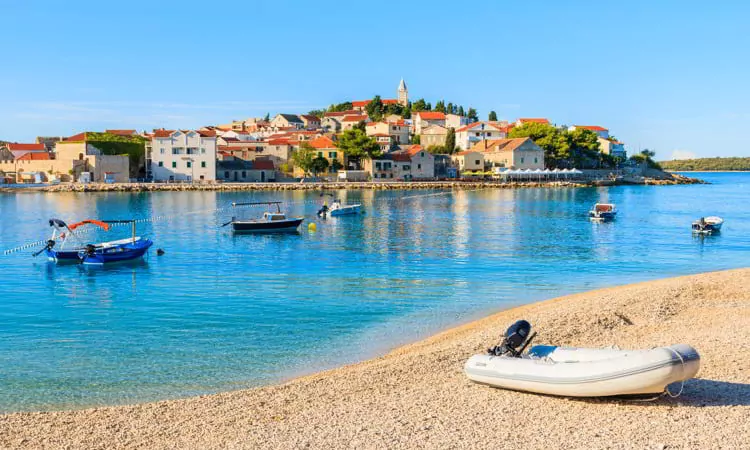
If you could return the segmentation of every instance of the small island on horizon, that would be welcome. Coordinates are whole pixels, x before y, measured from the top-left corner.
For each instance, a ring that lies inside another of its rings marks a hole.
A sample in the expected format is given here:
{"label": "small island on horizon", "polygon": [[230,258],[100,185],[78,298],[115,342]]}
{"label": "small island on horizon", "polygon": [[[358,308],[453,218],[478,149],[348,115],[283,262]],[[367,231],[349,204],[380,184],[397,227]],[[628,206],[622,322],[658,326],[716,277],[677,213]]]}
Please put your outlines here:
{"label": "small island on horizon", "polygon": [[658,163],[665,171],[679,172],[684,171],[693,171],[697,172],[704,171],[735,171],[739,172],[746,171],[750,171],[750,157],[710,157],[706,158],[702,158],[664,161]]}

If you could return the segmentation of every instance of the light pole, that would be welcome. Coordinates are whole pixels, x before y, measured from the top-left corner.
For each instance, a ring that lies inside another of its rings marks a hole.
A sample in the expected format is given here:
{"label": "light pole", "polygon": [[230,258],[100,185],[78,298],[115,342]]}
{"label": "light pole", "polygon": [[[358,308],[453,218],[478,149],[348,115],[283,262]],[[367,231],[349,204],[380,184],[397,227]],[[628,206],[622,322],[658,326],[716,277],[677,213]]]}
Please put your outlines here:
{"label": "light pole", "polygon": [[195,183],[194,182],[194,159],[191,157],[182,157],[182,160],[188,161],[190,162],[191,174],[191,184]]}

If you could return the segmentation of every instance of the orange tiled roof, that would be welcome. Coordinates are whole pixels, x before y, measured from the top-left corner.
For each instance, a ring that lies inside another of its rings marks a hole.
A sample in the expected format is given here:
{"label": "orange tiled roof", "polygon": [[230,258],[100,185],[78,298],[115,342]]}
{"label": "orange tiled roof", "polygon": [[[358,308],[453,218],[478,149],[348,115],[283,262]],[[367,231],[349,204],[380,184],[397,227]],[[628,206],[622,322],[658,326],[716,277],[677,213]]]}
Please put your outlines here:
{"label": "orange tiled roof", "polygon": [[368,119],[368,115],[351,115],[343,117],[342,122],[359,122]]}
{"label": "orange tiled roof", "polygon": [[575,128],[579,128],[588,130],[593,131],[609,131],[609,130],[603,127],[599,126],[594,126],[574,125]]}
{"label": "orange tiled roof", "polygon": [[334,143],[332,139],[327,136],[323,136],[313,139],[308,142],[313,148],[320,149],[336,148],[336,144]]}
{"label": "orange tiled roof", "polygon": [[9,151],[46,151],[44,144],[40,144],[32,143],[34,144],[14,143],[8,143],[7,146]]}
{"label": "orange tiled roof", "polygon": [[430,120],[444,120],[445,118],[445,114],[441,112],[431,111],[422,111],[415,113],[420,116],[421,119]]}

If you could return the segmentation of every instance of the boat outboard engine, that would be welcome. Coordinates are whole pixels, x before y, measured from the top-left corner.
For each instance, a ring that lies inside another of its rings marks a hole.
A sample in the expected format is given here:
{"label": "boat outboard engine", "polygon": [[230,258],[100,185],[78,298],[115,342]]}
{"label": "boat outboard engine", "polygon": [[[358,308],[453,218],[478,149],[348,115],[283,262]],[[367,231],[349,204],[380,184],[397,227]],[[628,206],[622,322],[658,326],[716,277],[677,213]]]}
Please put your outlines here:
{"label": "boat outboard engine", "polygon": [[325,217],[329,209],[327,205],[328,204],[324,204],[319,210],[316,214],[320,217]]}
{"label": "boat outboard engine", "polygon": [[525,320],[519,320],[510,326],[506,331],[500,344],[492,348],[488,349],[488,353],[495,356],[508,355],[514,357],[520,357],[523,352],[535,337],[536,333],[530,334],[531,330],[531,326],[529,322]]}

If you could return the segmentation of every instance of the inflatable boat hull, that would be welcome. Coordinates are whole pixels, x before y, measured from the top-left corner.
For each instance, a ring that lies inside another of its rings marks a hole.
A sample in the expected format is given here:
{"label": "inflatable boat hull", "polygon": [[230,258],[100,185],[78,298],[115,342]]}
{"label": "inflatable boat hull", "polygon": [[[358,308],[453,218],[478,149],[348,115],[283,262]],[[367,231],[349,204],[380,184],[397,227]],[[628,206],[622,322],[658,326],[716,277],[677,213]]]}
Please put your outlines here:
{"label": "inflatable boat hull", "polygon": [[470,358],[465,365],[465,373],[472,381],[506,389],[552,395],[575,397],[591,397],[657,394],[664,392],[667,385],[693,378],[699,370],[700,358],[696,350],[688,345],[675,345],[647,350],[633,350],[566,348],[547,346],[537,346],[521,359],[506,356],[476,355]]}

